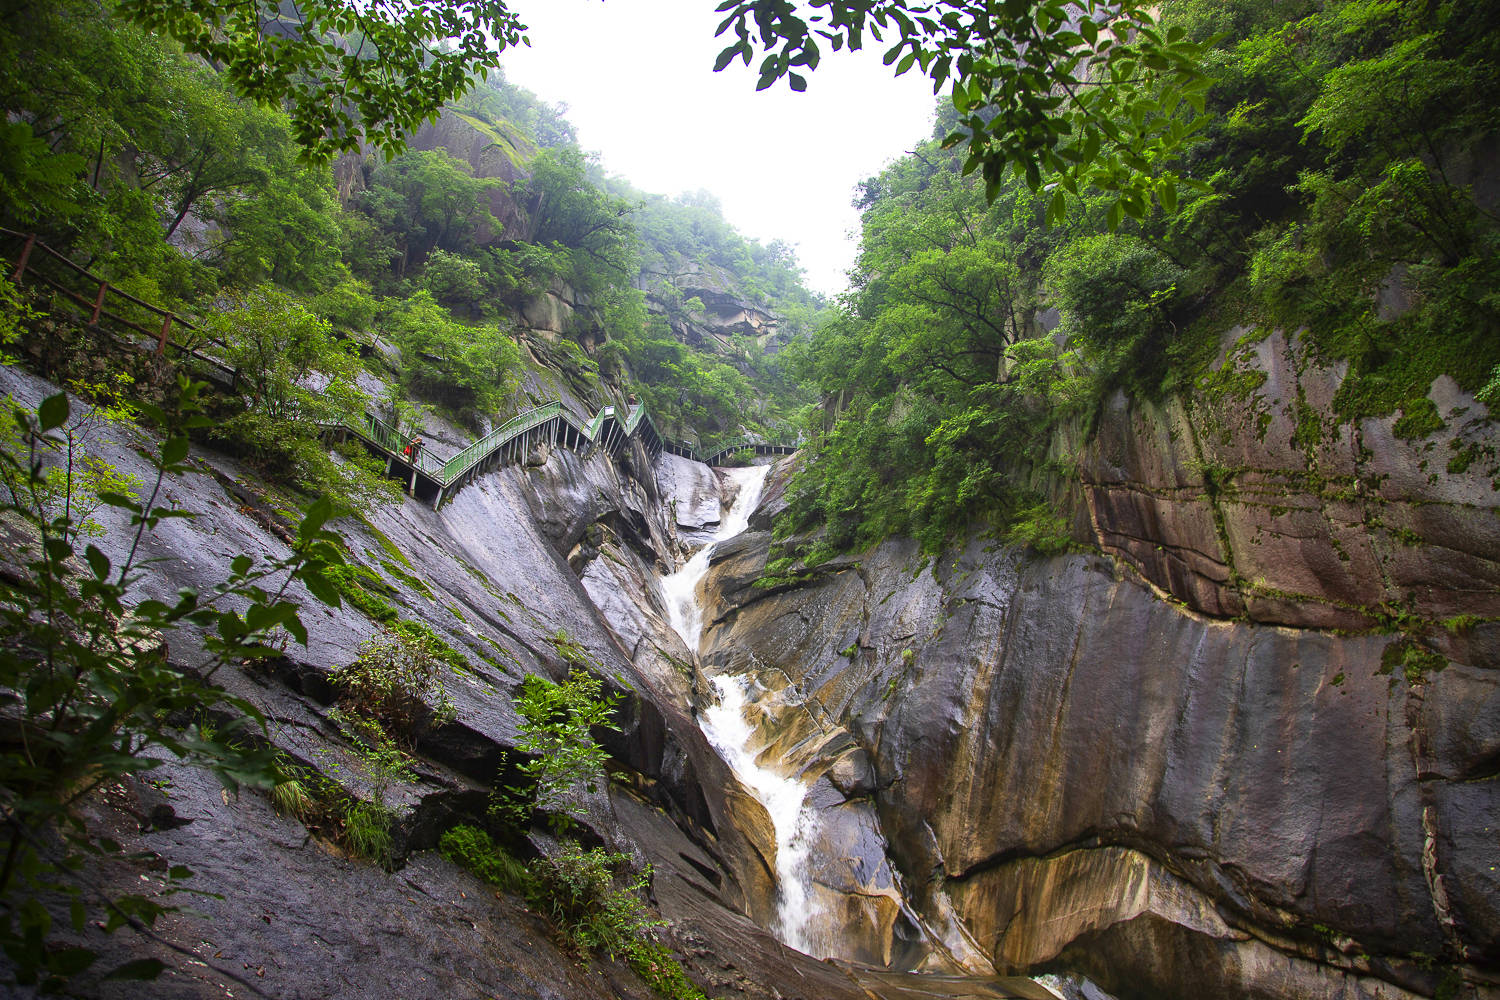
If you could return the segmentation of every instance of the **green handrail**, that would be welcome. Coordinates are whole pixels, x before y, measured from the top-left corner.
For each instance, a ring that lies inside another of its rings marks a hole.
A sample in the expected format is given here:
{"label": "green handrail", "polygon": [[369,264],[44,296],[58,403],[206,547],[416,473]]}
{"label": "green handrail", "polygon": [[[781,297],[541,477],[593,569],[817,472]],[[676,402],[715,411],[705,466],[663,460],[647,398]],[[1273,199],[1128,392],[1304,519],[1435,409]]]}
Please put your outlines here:
{"label": "green handrail", "polygon": [[554,401],[523,412],[469,445],[453,456],[443,466],[440,484],[446,487],[471,468],[516,437],[556,416],[562,412],[561,401]]}
{"label": "green handrail", "polygon": [[[425,449],[419,451],[416,464],[419,471],[443,490],[448,489],[475,466],[520,436],[552,419],[562,420],[588,441],[597,443],[606,420],[613,419],[619,423],[626,436],[634,435],[643,423],[648,425],[664,446],[699,461],[708,461],[727,453],[747,447],[775,447],[746,442],[719,449],[704,458],[691,446],[678,442],[668,442],[660,433],[643,403],[632,404],[621,421],[616,406],[605,406],[586,422],[564,407],[561,401],[551,401],[522,412],[471,443],[445,461],[440,461]],[[344,418],[343,425],[394,457],[401,456],[410,439],[395,428],[366,411],[357,418],[351,416]]]}

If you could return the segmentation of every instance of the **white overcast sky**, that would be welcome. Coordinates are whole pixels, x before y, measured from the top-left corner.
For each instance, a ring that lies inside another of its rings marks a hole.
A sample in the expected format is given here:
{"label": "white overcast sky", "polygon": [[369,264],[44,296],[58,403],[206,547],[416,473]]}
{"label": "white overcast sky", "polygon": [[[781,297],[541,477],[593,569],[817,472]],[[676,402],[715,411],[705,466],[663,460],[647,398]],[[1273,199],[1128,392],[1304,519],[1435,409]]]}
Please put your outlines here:
{"label": "white overcast sky", "polygon": [[552,103],[565,102],[583,148],[600,153],[605,169],[646,192],[672,195],[705,188],[719,198],[726,218],[742,233],[766,243],[779,238],[795,246],[810,287],[831,295],[843,289],[856,246],[858,213],[850,206],[855,186],[930,133],[934,100],[930,84],[915,71],[897,80],[881,62],[879,43],[859,54],[827,52],[804,93],[792,93],[784,81],[756,94],[754,69],[737,62],[718,75],[711,69],[724,41],[715,37],[717,0],[513,0],[512,7],[528,26],[532,47],[507,51],[502,59],[507,78]]}

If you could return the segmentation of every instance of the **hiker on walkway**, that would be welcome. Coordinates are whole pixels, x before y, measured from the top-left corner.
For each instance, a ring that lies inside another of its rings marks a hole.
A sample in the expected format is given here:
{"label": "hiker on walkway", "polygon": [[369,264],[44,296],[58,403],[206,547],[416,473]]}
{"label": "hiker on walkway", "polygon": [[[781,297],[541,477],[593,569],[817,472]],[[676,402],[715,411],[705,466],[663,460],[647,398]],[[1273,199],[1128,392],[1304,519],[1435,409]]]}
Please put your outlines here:
{"label": "hiker on walkway", "polygon": [[414,435],[410,440],[403,450],[403,454],[414,468],[416,466],[418,455],[423,445],[422,437]]}

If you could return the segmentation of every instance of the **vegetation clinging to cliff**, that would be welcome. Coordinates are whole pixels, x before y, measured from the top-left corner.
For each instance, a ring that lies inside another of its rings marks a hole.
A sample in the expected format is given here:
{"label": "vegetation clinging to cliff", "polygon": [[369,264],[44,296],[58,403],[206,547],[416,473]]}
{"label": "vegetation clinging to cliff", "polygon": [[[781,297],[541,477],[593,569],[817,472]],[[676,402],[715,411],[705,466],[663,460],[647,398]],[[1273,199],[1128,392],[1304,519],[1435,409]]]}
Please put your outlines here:
{"label": "vegetation clinging to cliff", "polygon": [[[177,312],[206,314],[268,282],[360,344],[368,366],[388,381],[474,426],[532,404],[516,394],[522,353],[517,344],[527,308],[553,292],[568,299],[560,348],[590,406],[606,402],[601,374],[620,395],[637,388],[672,433],[698,432],[707,440],[776,434],[801,400],[785,379],[760,392],[751,381],[776,371],[775,355],[754,342],[686,345],[651,307],[639,285],[643,258],[691,264],[714,256],[736,295],[769,314],[793,308],[782,333],[807,327],[811,308],[786,248],[764,248],[733,233],[711,206],[655,199],[610,180],[578,149],[562,112],[494,75],[468,94],[445,122],[461,147],[472,133],[484,140],[472,149],[418,149],[389,159],[349,157],[330,167],[303,164],[304,136],[281,108],[245,101],[226,77],[188,54],[169,38],[141,29],[111,6],[68,1],[0,22],[0,101],[9,117],[0,134],[9,169],[0,181],[0,224],[40,236],[122,289]],[[378,352],[379,338],[396,342],[401,354]],[[482,362],[463,344],[484,344]]]}
{"label": "vegetation clinging to cliff", "polygon": [[[933,141],[865,183],[863,248],[842,311],[799,356],[802,370],[831,404],[830,424],[810,426],[820,444],[793,486],[784,533],[827,525],[816,553],[863,545],[893,533],[916,534],[930,547],[978,522],[1002,531],[1069,472],[1070,457],[1053,447],[1087,429],[1103,400],[1115,390],[1151,397],[1229,382],[1208,372],[1224,332],[1236,323],[1299,330],[1317,356],[1351,364],[1333,408],[1342,420],[1420,409],[1433,378],[1445,372],[1470,391],[1481,390],[1500,356],[1500,238],[1490,163],[1500,133],[1500,29],[1493,6],[1461,0],[1422,5],[1353,0],[1270,7],[1241,0],[1173,0],[1162,20],[1201,38],[1222,36],[1206,61],[1217,81],[1207,98],[1217,118],[1184,155],[1184,168],[1213,190],[1183,193],[1175,212],[1126,221],[1112,234],[1111,196],[1093,191],[1061,225],[1047,226],[1047,200],[1013,178],[988,205],[978,184],[961,176],[962,163]],[[955,112],[940,109],[938,135],[950,129]]]}

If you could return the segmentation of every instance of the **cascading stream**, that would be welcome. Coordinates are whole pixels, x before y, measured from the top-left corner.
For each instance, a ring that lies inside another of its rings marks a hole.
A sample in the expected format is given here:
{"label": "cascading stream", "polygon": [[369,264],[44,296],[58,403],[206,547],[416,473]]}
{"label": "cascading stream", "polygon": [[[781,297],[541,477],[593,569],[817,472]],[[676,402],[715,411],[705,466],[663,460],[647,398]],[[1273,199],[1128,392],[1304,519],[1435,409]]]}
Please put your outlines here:
{"label": "cascading stream", "polygon": [[814,810],[805,807],[807,789],[799,780],[762,767],[753,748],[755,732],[746,719],[748,681],[721,675],[712,679],[721,700],[699,715],[702,731],[743,784],[768,811],[776,837],[776,871],[778,883],[778,934],[785,944],[818,958],[826,957],[811,929],[817,911],[808,870],[818,820]]}
{"label": "cascading stream", "polygon": [[[808,801],[808,787],[795,777],[761,764],[765,742],[752,721],[760,693],[753,677],[722,675],[710,678],[719,700],[699,714],[701,730],[742,784],[765,808],[773,826],[778,899],[776,925],[770,928],[784,944],[819,959],[839,955],[838,929],[827,924],[833,909],[823,909],[828,890],[813,881],[811,874],[816,846],[829,831]],[[896,973],[850,966],[856,981],[882,990],[899,985],[902,996],[952,1000],[981,998],[1060,997],[1064,994],[1029,979],[995,977],[981,949],[968,938],[948,903],[939,927],[930,925],[902,902],[903,911],[955,965],[977,974],[968,976]],[[659,581],[671,624],[696,659],[701,643],[705,608],[699,591],[717,544],[742,533],[760,500],[769,465],[720,471],[738,492],[709,541],[693,554],[681,570]]]}
{"label": "cascading stream", "polygon": [[[775,830],[778,889],[778,933],[784,944],[822,958],[809,930],[815,908],[807,865],[817,821],[816,812],[805,807],[806,787],[795,779],[762,766],[754,749],[755,733],[745,716],[749,701],[746,680],[722,676],[712,678],[720,701],[699,716],[703,732],[746,788],[765,806]],[[670,623],[696,657],[701,641],[704,611],[698,588],[707,573],[715,545],[743,532],[760,498],[770,466],[726,470],[726,476],[740,488],[711,540],[689,558],[682,570],[660,580]]]}
{"label": "cascading stream", "polygon": [[678,572],[662,578],[660,583],[669,615],[669,622],[696,657],[701,640],[703,607],[698,594],[698,587],[707,573],[714,547],[719,542],[733,537],[746,530],[750,517],[759,501],[770,466],[753,466],[744,468],[726,470],[726,476],[739,487],[738,493],[710,541],[697,551]]}

